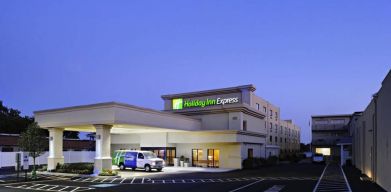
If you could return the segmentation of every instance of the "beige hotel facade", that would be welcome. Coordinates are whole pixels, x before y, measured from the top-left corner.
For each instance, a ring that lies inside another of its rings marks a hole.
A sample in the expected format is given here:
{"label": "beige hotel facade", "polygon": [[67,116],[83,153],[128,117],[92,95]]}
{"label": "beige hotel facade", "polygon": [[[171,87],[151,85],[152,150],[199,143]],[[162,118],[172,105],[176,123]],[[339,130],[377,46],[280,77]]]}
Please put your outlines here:
{"label": "beige hotel facade", "polygon": [[194,166],[203,166],[240,169],[244,159],[254,157],[266,158],[270,156],[277,156],[281,153],[295,152],[299,150],[300,142],[300,128],[290,120],[285,121],[280,119],[280,109],[263,99],[255,95],[255,88],[252,84],[234,87],[169,95],[163,95],[164,110],[160,111],[116,102],[112,102],[36,111],[34,115],[37,122],[42,128],[49,130],[49,146],[48,169],[54,169],[57,163],[63,163],[63,130],[72,131],[96,132],[95,171],[99,172],[103,169],[111,169],[111,155],[114,150],[123,149],[149,150],[154,152],[165,160],[167,165],[173,164],[173,158],[183,156],[189,159],[190,164]]}

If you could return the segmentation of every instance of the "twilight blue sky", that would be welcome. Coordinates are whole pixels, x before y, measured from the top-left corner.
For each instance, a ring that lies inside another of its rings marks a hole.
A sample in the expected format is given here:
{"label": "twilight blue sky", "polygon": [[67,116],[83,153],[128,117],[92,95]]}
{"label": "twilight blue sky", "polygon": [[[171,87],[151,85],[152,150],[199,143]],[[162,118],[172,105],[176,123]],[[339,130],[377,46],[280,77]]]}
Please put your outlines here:
{"label": "twilight blue sky", "polygon": [[309,118],[314,114],[330,114],[351,113],[365,108],[374,93],[380,88],[381,82],[391,67],[391,0],[369,1],[350,1],[338,0],[316,1],[249,1],[204,0],[152,1],[102,1],[90,0],[36,1],[0,0],[0,99],[8,106],[19,109],[28,116],[35,110],[109,101],[117,101],[162,110],[163,104],[160,95],[165,94],[226,87],[252,83],[256,86],[258,95],[281,107],[282,118],[291,118],[302,127],[302,142],[310,142]]}

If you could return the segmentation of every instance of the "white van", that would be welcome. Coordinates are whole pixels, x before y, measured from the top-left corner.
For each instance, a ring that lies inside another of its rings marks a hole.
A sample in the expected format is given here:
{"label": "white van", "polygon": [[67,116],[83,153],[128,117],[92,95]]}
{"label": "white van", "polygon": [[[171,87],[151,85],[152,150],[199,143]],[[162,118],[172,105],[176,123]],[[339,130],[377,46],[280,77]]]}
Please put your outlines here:
{"label": "white van", "polygon": [[130,169],[134,170],[137,168],[141,168],[146,169],[144,170],[148,172],[153,169],[157,169],[155,170],[160,171],[164,168],[164,163],[163,159],[159,158],[157,158],[156,154],[150,151],[145,151],[123,150],[117,150],[113,153],[112,162],[113,165],[117,165],[121,170],[125,170],[127,168],[132,168]]}

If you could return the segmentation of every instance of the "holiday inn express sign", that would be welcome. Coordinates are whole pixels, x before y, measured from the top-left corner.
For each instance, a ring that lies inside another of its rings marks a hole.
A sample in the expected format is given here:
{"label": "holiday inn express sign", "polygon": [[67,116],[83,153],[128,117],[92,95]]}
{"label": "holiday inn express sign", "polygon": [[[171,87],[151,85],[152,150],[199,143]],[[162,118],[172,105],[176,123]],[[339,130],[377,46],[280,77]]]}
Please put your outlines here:
{"label": "holiday inn express sign", "polygon": [[230,104],[239,103],[239,98],[237,97],[233,97],[225,98],[217,97],[219,98],[215,98],[195,99],[188,99],[178,98],[172,99],[172,106],[173,110],[179,110],[188,108],[192,108],[201,107],[201,108],[209,106],[217,105],[221,105]]}

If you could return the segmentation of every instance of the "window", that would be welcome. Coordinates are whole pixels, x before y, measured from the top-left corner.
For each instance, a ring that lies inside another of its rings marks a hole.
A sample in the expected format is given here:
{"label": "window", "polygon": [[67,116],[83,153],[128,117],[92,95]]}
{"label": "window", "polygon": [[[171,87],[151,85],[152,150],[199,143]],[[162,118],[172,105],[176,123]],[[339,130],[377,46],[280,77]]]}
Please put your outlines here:
{"label": "window", "polygon": [[272,132],[273,125],[274,124],[270,123],[270,132]]}
{"label": "window", "polygon": [[247,121],[245,119],[243,122],[243,131],[247,131]]}
{"label": "window", "polygon": [[272,141],[272,136],[270,136],[270,144]]}
{"label": "window", "polygon": [[280,138],[280,143],[282,143],[282,138]]}
{"label": "window", "polygon": [[248,156],[249,160],[251,158],[253,158],[253,150],[254,149],[250,148],[248,150]]}
{"label": "window", "polygon": [[273,115],[273,111],[271,109],[270,111],[270,119],[272,119]]}
{"label": "window", "polygon": [[275,138],[275,143],[279,142],[278,141],[277,135]]}
{"label": "window", "polygon": [[275,112],[275,116],[276,122],[278,119],[278,114],[279,113]]}
{"label": "window", "polygon": [[142,153],[138,153],[138,159],[144,159],[144,155]]}
{"label": "window", "polygon": [[265,114],[267,112],[267,108],[265,107],[263,107]]}
{"label": "window", "polygon": [[257,110],[260,110],[260,104],[258,103],[256,103],[256,106]]}
{"label": "window", "polygon": [[285,143],[287,143],[287,139],[285,137]]}

